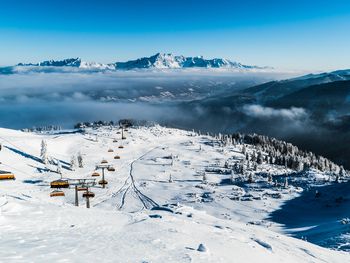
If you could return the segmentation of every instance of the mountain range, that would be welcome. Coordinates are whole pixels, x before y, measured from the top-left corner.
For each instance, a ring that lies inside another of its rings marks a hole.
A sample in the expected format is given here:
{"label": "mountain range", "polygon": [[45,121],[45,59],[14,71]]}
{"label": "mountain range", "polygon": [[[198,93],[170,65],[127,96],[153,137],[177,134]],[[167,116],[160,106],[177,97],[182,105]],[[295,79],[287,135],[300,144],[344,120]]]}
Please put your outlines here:
{"label": "mountain range", "polygon": [[222,58],[206,59],[201,56],[193,57],[177,56],[172,54],[158,53],[152,56],[140,58],[135,60],[131,60],[124,62],[118,62],[106,64],[91,62],[85,62],[78,58],[71,58],[57,61],[55,60],[49,60],[38,63],[20,63],[15,66],[24,67],[28,66],[35,67],[71,67],[87,69],[103,69],[116,70],[123,69],[121,70],[144,69],[170,69],[193,68],[215,68],[238,69],[246,70],[267,69],[271,69],[273,68],[247,65],[240,64],[241,63]]}

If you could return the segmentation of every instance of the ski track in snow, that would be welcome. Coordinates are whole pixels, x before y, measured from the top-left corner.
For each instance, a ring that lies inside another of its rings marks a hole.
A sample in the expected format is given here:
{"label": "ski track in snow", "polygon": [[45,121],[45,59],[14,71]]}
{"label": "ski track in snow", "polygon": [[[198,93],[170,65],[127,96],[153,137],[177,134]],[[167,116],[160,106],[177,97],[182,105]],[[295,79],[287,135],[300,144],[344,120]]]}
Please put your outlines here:
{"label": "ski track in snow", "polygon": [[[207,182],[203,184],[201,174],[204,168],[221,163],[229,157],[242,158],[239,146],[229,146],[223,152],[219,146],[205,143],[214,139],[207,136],[199,136],[189,132],[156,126],[152,127],[130,128],[126,140],[120,140],[116,129],[102,128],[88,131],[84,134],[34,134],[4,129],[0,129],[0,139],[4,146],[0,154],[0,169],[13,171],[16,176],[16,181],[0,181],[0,262],[84,262],[88,261],[117,262],[287,262],[350,262],[349,253],[330,250],[283,234],[279,225],[265,219],[271,213],[288,201],[300,195],[292,180],[289,189],[265,188],[265,184],[240,187],[220,183],[230,175],[207,173]],[[116,172],[106,172],[107,187],[103,189],[98,186],[90,189],[97,195],[91,201],[91,209],[85,209],[85,200],[79,197],[80,207],[74,207],[74,190],[64,189],[65,197],[50,198],[50,182],[60,178],[52,164],[46,166],[36,159],[40,154],[41,139],[47,140],[49,156],[61,160],[66,167],[71,156],[81,152],[84,159],[84,168],[78,168],[74,171],[63,168],[63,178],[90,178],[96,164],[105,159],[116,168]],[[241,198],[248,194],[257,197],[268,191],[281,194],[281,198],[266,197],[249,201],[235,201],[237,193]],[[272,173],[279,174],[281,168],[261,166],[261,170],[270,168]],[[205,251],[196,251],[201,243],[206,247]],[[98,142],[90,138],[94,134],[98,135]],[[120,155],[120,161],[113,158],[114,154]],[[162,207],[163,209],[149,210],[154,207]],[[125,149],[118,149],[117,145],[123,145]],[[107,153],[107,149],[113,149],[114,153]],[[119,143],[111,142],[117,138]],[[172,182],[168,179],[171,173]]]}

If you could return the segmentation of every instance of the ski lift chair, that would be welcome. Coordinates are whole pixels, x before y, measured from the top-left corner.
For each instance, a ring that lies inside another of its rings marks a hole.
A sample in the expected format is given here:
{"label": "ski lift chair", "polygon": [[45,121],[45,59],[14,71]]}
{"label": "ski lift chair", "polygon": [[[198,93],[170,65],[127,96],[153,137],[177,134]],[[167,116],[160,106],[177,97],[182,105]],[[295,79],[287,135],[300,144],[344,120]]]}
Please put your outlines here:
{"label": "ski lift chair", "polygon": [[111,172],[114,172],[115,170],[115,168],[113,167],[108,167],[107,170]]}
{"label": "ski lift chair", "polygon": [[15,175],[13,173],[6,171],[0,171],[0,180],[15,180]]}
{"label": "ski lift chair", "polygon": [[95,194],[94,193],[90,191],[87,191],[83,193],[83,197],[85,198],[89,197],[87,198],[91,198],[95,197]]}
{"label": "ski lift chair", "polygon": [[101,180],[97,183],[100,185],[106,185],[109,183],[105,180]]}
{"label": "ski lift chair", "polygon": [[68,180],[64,180],[61,179],[53,181],[50,183],[51,188],[69,188],[69,184]]}
{"label": "ski lift chair", "polygon": [[50,193],[50,197],[54,197],[65,196],[65,193],[63,191],[59,190],[55,190]]}
{"label": "ski lift chair", "polygon": [[97,177],[101,175],[97,172],[93,172],[91,176],[93,177]]}

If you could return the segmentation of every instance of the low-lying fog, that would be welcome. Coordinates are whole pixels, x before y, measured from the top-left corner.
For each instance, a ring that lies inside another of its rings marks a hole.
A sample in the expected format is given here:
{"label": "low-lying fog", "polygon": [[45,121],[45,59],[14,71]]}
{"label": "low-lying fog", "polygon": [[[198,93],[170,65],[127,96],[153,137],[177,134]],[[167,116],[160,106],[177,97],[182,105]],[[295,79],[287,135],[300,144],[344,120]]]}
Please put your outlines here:
{"label": "low-lying fog", "polygon": [[[262,106],[249,101],[242,104],[242,100],[238,102],[233,99],[221,103],[220,98],[225,98],[245,88],[276,79],[291,77],[291,75],[266,73],[203,72],[197,71],[184,72],[175,70],[162,72],[140,71],[130,72],[70,73],[28,73],[5,75],[0,75],[0,126],[10,128],[28,128],[49,125],[58,125],[68,128],[72,128],[74,124],[81,121],[110,120],[114,121],[123,118],[130,118],[142,120],[154,121],[164,125],[188,129],[198,129],[211,132],[231,132],[236,131],[260,133],[288,140],[308,150],[313,150],[334,160],[349,166],[348,151],[340,150],[344,139],[348,138],[348,131],[344,131],[336,136],[329,130],[321,129],[315,121],[311,119],[308,111],[302,108],[276,109]],[[322,141],[331,143],[326,147],[322,147]]]}
{"label": "low-lying fog", "polygon": [[77,121],[92,121],[97,119],[108,120],[116,120],[120,118],[132,118],[161,121],[179,113],[173,108],[167,110],[168,105],[172,105],[176,102],[193,100],[228,94],[233,91],[278,78],[281,75],[264,73],[245,73],[219,72],[183,71],[179,72],[175,70],[162,72],[142,71],[131,71],[88,73],[37,73],[29,72],[21,74],[0,75],[0,126],[12,128],[24,128],[52,124],[60,125],[66,127],[72,127]]}

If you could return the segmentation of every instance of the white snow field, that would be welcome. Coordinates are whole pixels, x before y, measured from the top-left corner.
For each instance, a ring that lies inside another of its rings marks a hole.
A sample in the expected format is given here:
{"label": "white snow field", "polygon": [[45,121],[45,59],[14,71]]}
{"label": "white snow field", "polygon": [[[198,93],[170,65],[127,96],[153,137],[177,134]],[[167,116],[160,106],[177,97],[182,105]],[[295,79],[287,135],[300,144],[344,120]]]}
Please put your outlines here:
{"label": "white snow field", "polygon": [[[240,145],[219,146],[212,142],[214,138],[185,131],[154,126],[129,128],[124,141],[116,128],[87,129],[85,133],[62,132],[40,134],[4,129],[0,129],[0,139],[2,146],[0,153],[0,170],[15,173],[16,180],[0,181],[0,262],[177,262],[337,262],[341,263],[350,262],[350,254],[325,248],[283,234],[279,225],[268,221],[267,217],[287,201],[299,196],[302,189],[292,184],[285,189],[251,184],[250,188],[224,183],[232,175],[204,172],[207,167],[220,167],[229,157],[238,159],[243,158]],[[99,184],[89,189],[96,194],[90,199],[91,207],[87,210],[83,192],[79,192],[79,207],[75,206],[74,187],[63,189],[65,196],[50,197],[50,182],[61,178],[53,164],[44,165],[39,157],[42,139],[46,141],[49,159],[61,160],[63,178],[75,179],[82,178],[101,180],[101,177],[90,177],[104,158],[116,171],[105,171],[105,179],[109,182],[104,190]],[[84,167],[70,170],[70,158],[80,152],[83,158]],[[279,175],[285,168],[268,165],[260,165],[257,170]],[[113,159],[117,154],[121,159]]]}

